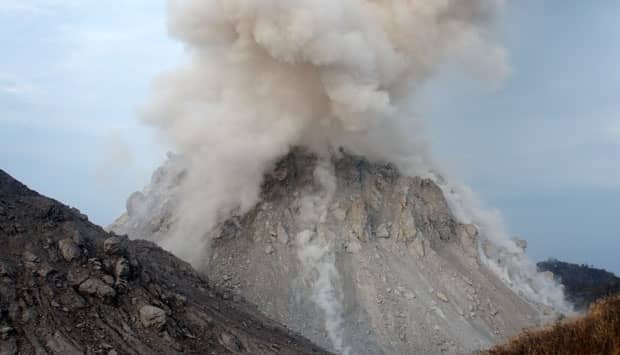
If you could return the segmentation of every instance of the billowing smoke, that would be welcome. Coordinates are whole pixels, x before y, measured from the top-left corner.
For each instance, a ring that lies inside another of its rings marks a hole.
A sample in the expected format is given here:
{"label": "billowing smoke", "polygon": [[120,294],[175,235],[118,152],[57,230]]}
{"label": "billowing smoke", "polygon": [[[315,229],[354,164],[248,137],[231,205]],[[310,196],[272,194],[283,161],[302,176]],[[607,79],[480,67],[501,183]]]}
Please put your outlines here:
{"label": "billowing smoke", "polygon": [[529,300],[552,307],[556,310],[565,313],[573,312],[573,308],[565,299],[563,289],[553,280],[546,275],[538,272],[535,264],[524,254],[524,250],[520,248],[510,236],[499,212],[484,207],[473,191],[466,186],[461,184],[448,183],[442,178],[435,177],[437,184],[441,187],[453,213],[457,219],[463,223],[470,223],[476,225],[480,231],[479,252],[480,260],[497,275],[514,291]]}
{"label": "billowing smoke", "polygon": [[425,142],[419,133],[420,121],[404,109],[420,85],[446,60],[460,62],[493,80],[500,80],[508,71],[503,50],[490,43],[487,31],[503,2],[499,0],[171,0],[169,4],[169,28],[173,36],[185,43],[190,59],[187,65],[161,77],[156,84],[154,96],[143,115],[146,121],[156,127],[186,161],[187,168],[173,228],[164,243],[170,250],[195,263],[201,263],[208,245],[203,235],[232,211],[242,213],[256,204],[263,173],[293,145],[304,145],[319,153],[327,151],[330,146],[342,146],[354,153],[395,162],[410,171],[425,171],[430,164]]}
{"label": "billowing smoke", "polygon": [[[314,179],[317,189],[302,197],[299,213],[301,231],[295,241],[303,276],[310,284],[314,301],[324,314],[326,330],[336,352],[351,352],[343,326],[341,285],[334,252],[334,240],[324,222],[325,213],[335,189],[330,167],[323,159],[339,146],[370,159],[395,162],[406,174],[426,173],[435,168],[422,133],[423,121],[407,110],[419,87],[446,62],[460,64],[494,85],[509,73],[504,51],[490,40],[490,31],[497,13],[503,8],[503,0],[169,0],[169,26],[171,34],[186,45],[189,60],[186,65],[159,78],[155,85],[153,97],[143,112],[143,119],[157,129],[179,155],[170,162],[180,174],[160,183],[174,190],[175,200],[161,197],[162,205],[141,207],[142,194],[135,195],[127,206],[129,214],[150,213],[170,223],[153,227],[162,232],[159,243],[197,266],[203,266],[209,258],[208,231],[233,214],[242,215],[257,203],[264,174],[293,146],[305,146],[320,156]],[[459,221],[477,224],[483,237],[480,257],[511,286],[526,297],[565,309],[561,289],[542,277],[509,239],[499,219],[477,207],[466,190],[440,183]],[[488,249],[485,241],[490,241],[494,247]]]}
{"label": "billowing smoke", "polygon": [[337,238],[330,234],[329,226],[326,222],[328,213],[337,185],[331,162],[326,160],[322,160],[317,163],[314,174],[315,187],[301,198],[298,220],[301,231],[296,238],[297,250],[297,255],[300,261],[302,272],[302,277],[312,288],[312,299],[323,312],[326,331],[334,349],[339,354],[348,355],[352,353],[352,348],[346,342],[343,312],[343,304],[340,277],[336,264],[334,251],[336,248]]}

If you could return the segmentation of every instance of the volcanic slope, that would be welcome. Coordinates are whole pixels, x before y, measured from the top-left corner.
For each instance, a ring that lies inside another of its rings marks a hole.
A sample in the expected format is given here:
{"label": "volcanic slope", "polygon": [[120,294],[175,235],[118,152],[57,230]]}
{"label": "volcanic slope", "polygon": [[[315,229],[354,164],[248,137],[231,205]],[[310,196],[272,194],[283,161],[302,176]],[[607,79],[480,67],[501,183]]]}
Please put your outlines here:
{"label": "volcanic slope", "polygon": [[323,354],[327,353],[262,315],[252,306],[227,293],[219,292],[189,265],[149,241],[131,241],[107,232],[90,222],[78,210],[69,208],[31,190],[0,170],[0,316],[0,354],[176,354],[187,353],[212,354]]}
{"label": "volcanic slope", "polygon": [[[374,354],[404,354],[465,353],[488,347],[518,333],[522,328],[539,324],[554,315],[550,308],[530,301],[509,287],[480,258],[480,251],[491,246],[479,239],[477,226],[459,223],[453,215],[440,187],[430,179],[403,176],[392,164],[378,164],[341,152],[328,159],[321,159],[303,149],[295,149],[275,165],[274,170],[265,177],[260,202],[249,212],[233,216],[224,221],[205,237],[211,239],[203,270],[211,280],[258,305],[262,311],[320,345],[341,353]],[[177,188],[183,178],[182,157],[172,158],[154,174],[151,184],[128,199],[128,211],[110,227],[118,233],[163,243],[174,230],[173,212],[178,203]]]}

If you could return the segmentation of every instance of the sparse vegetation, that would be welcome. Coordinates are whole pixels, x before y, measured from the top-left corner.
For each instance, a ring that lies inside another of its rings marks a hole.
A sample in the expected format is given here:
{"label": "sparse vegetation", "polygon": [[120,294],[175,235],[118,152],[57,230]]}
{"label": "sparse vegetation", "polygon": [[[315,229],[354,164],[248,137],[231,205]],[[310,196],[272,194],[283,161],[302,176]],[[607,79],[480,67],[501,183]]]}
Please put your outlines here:
{"label": "sparse vegetation", "polygon": [[528,330],[519,335],[506,344],[498,346],[482,354],[489,355],[581,355],[587,354],[608,355],[620,355],[620,296],[614,296],[597,301],[591,305],[587,314],[579,318],[570,320],[564,320],[546,328]]}

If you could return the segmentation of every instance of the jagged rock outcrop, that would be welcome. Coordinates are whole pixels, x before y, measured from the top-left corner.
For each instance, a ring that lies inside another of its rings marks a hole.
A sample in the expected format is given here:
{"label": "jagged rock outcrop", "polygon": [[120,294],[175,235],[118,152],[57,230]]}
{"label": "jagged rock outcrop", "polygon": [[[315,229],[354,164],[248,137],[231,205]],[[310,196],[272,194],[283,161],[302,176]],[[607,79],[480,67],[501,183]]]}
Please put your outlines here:
{"label": "jagged rock outcrop", "polygon": [[109,355],[128,354],[327,354],[322,350],[263,316],[254,307],[236,297],[232,298],[228,291],[223,293],[214,288],[189,265],[148,241],[131,241],[108,233],[87,221],[86,216],[32,191],[0,170],[0,318],[0,354],[105,354]]}
{"label": "jagged rock outcrop", "polygon": [[[375,164],[361,158],[342,153],[325,163],[302,149],[295,149],[275,166],[273,172],[265,177],[260,202],[250,211],[224,221],[206,237],[212,240],[210,259],[204,271],[215,283],[257,304],[259,309],[325,347],[332,347],[334,311],[342,320],[340,337],[358,354],[427,354],[442,353],[461,354],[484,348],[517,333],[524,327],[538,324],[549,309],[529,302],[509,288],[479,260],[478,230],[476,226],[459,223],[453,216],[440,188],[430,179],[403,176],[392,164]],[[176,157],[157,171],[151,184],[143,192],[134,194],[128,201],[128,213],[120,218],[110,229],[133,238],[147,238],[157,241],[166,238],[176,200],[176,188],[184,176]],[[316,173],[320,164],[333,176],[334,189],[324,188]],[[316,208],[320,215],[313,224],[308,222],[308,208]],[[326,304],[324,295],[332,295],[341,305]],[[333,289],[316,289],[327,285]]]}

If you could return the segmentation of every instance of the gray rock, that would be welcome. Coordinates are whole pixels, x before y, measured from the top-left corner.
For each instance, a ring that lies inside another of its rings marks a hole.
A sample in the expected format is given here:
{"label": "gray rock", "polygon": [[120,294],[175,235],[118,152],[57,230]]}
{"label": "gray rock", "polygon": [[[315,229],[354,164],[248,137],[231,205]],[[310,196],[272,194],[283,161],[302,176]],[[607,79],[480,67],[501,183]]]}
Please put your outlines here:
{"label": "gray rock", "polygon": [[79,289],[80,293],[91,296],[97,297],[101,299],[110,299],[115,297],[116,293],[115,289],[108,285],[104,281],[94,278],[89,278],[80,284]]}
{"label": "gray rock", "polygon": [[114,255],[121,254],[124,250],[123,240],[120,238],[115,236],[113,237],[107,238],[104,242],[104,252],[109,255]]}
{"label": "gray rock", "polygon": [[129,261],[125,258],[119,258],[116,262],[114,266],[114,275],[118,281],[120,279],[125,279],[129,277],[131,271]]}
{"label": "gray rock", "polygon": [[80,246],[84,246],[86,243],[86,241],[83,235],[77,230],[75,230],[73,234],[72,239],[76,245]]}
{"label": "gray rock", "polygon": [[81,255],[81,250],[78,246],[73,240],[74,239],[66,238],[59,241],[58,245],[60,252],[64,259],[68,262],[78,259]]}
{"label": "gray rock", "polygon": [[289,240],[289,236],[286,230],[282,225],[280,222],[277,227],[276,233],[278,242],[279,242],[282,244],[287,244]]}
{"label": "gray rock", "polygon": [[88,270],[81,268],[72,268],[67,274],[67,280],[71,286],[77,286],[79,285],[87,279],[88,279],[89,275]]}
{"label": "gray rock", "polygon": [[4,326],[0,327],[0,338],[4,340],[8,339],[13,332],[14,332],[14,329],[11,327],[7,326]]}
{"label": "gray rock", "polygon": [[270,255],[274,253],[274,250],[273,246],[269,245],[268,244],[265,248],[265,254]]}
{"label": "gray rock", "polygon": [[44,264],[46,265],[43,265],[39,268],[36,271],[37,274],[42,277],[46,277],[55,271],[50,265]]}
{"label": "gray rock", "polygon": [[114,277],[110,275],[104,275],[102,278],[103,281],[110,286],[113,286],[115,281]]}
{"label": "gray rock", "polygon": [[176,294],[172,297],[174,298],[174,302],[176,306],[184,306],[187,302],[187,297],[184,296],[179,294]]}
{"label": "gray rock", "polygon": [[477,240],[478,232],[477,228],[471,224],[467,224],[463,225],[457,225],[457,235],[460,239],[462,245],[466,253],[471,257],[475,258],[478,254],[478,244]]}
{"label": "gray rock", "polygon": [[409,245],[409,249],[411,254],[416,255],[419,257],[424,257],[426,253],[425,251],[425,247],[422,238],[417,237],[419,238],[414,239]]}
{"label": "gray rock", "polygon": [[279,181],[283,181],[287,178],[288,174],[288,169],[285,165],[282,166],[278,168],[273,171],[273,176]]}
{"label": "gray rock", "polygon": [[224,332],[220,335],[219,340],[220,344],[224,346],[225,348],[234,353],[239,353],[243,351],[243,346],[240,340],[235,336],[229,333],[225,332]]}
{"label": "gray rock", "polygon": [[38,263],[40,262],[40,258],[33,253],[29,251],[24,251],[26,252],[23,252],[22,256],[25,262],[34,263]]}
{"label": "gray rock", "polygon": [[436,294],[437,298],[446,303],[450,302],[449,301],[448,297],[444,294],[441,292],[437,292]]}
{"label": "gray rock", "polygon": [[462,278],[469,286],[473,286],[473,281],[469,278],[465,276],[462,276]]}
{"label": "gray rock", "polygon": [[390,234],[386,225],[384,224],[382,224],[377,228],[376,235],[379,238],[389,238],[390,236]]}
{"label": "gray rock", "polygon": [[166,323],[167,318],[166,313],[163,309],[153,306],[149,305],[145,305],[140,308],[139,313],[141,322],[144,327],[154,329],[160,331],[162,330]]}
{"label": "gray rock", "polygon": [[360,252],[362,248],[362,246],[357,239],[352,239],[348,241],[346,246],[346,250],[348,253],[355,254]]}
{"label": "gray rock", "polygon": [[336,208],[333,212],[334,217],[339,221],[341,222],[345,220],[346,216],[346,210],[345,210],[341,208]]}

